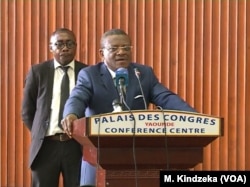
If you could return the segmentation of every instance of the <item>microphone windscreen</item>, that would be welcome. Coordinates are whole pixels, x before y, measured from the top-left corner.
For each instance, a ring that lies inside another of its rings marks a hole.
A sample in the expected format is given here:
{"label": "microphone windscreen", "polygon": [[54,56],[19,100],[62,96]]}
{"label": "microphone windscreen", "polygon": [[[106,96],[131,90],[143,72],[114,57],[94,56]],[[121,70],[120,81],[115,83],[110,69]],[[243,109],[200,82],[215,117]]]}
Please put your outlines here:
{"label": "microphone windscreen", "polygon": [[128,86],[128,70],[125,68],[118,68],[115,73],[116,85],[117,86],[121,85],[120,84],[120,79],[123,79],[124,83],[124,86]]}

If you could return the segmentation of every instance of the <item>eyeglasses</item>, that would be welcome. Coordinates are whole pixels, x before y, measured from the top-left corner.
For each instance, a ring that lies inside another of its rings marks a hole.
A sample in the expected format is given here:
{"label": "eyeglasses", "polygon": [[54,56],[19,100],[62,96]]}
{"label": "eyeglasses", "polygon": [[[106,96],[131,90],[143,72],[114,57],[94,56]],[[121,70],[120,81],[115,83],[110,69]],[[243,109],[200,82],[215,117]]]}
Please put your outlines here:
{"label": "eyeglasses", "polygon": [[65,42],[57,42],[53,44],[50,44],[56,46],[57,49],[63,49],[65,46],[69,49],[71,49],[75,47],[76,45],[77,44],[73,41],[69,41]]}
{"label": "eyeglasses", "polygon": [[116,46],[118,47],[114,46],[112,47],[104,47],[104,49],[106,49],[110,52],[116,52],[121,49],[122,50],[123,50],[128,52],[129,50],[130,52],[133,46]]}

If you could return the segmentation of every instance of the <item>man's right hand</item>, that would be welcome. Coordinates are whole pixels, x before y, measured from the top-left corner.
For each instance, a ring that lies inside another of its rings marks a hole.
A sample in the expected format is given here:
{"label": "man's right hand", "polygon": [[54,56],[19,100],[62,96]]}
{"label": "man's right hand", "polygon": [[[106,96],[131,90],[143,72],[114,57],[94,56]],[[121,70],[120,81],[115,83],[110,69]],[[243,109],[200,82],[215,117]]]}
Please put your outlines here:
{"label": "man's right hand", "polygon": [[65,133],[70,137],[72,137],[72,125],[74,120],[78,119],[76,115],[72,114],[67,115],[63,120],[62,118],[61,123]]}

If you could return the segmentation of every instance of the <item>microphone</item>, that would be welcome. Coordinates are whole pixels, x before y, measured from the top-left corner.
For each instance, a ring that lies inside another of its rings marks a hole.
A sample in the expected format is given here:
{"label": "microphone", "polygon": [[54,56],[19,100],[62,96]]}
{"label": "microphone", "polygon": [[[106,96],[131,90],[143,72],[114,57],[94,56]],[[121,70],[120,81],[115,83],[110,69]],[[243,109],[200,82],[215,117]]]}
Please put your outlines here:
{"label": "microphone", "polygon": [[134,68],[134,71],[138,81],[139,85],[143,100],[144,104],[145,110],[147,109],[147,103],[146,102],[144,93],[142,87],[140,79],[140,70],[139,72],[138,68]]}
{"label": "microphone", "polygon": [[113,112],[119,112],[123,111],[122,108],[122,106],[118,99],[115,99],[112,103],[114,111],[113,109]]}
{"label": "microphone", "polygon": [[128,85],[128,70],[125,68],[118,68],[115,73],[116,82],[116,86],[118,89],[119,94],[120,98],[120,104],[125,103],[125,99],[123,98],[125,98],[126,88]]}

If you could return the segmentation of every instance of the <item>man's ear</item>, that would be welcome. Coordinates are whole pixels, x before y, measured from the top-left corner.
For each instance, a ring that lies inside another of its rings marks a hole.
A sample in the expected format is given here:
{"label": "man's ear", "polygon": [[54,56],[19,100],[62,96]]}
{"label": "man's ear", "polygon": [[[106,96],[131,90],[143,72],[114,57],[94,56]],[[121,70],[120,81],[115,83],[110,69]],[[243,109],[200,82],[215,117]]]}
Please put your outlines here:
{"label": "man's ear", "polygon": [[99,54],[100,58],[103,58],[104,57],[103,50],[104,49],[99,49]]}
{"label": "man's ear", "polygon": [[53,52],[53,48],[50,44],[49,47],[50,52]]}

